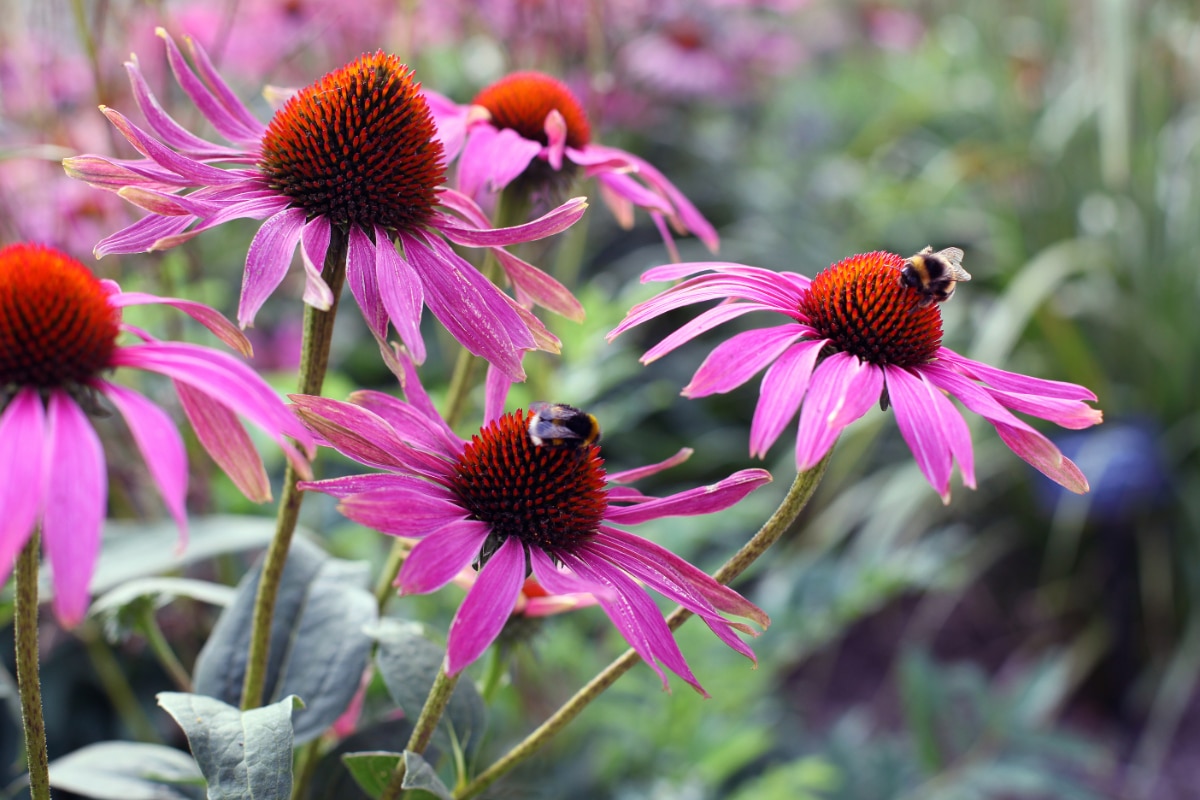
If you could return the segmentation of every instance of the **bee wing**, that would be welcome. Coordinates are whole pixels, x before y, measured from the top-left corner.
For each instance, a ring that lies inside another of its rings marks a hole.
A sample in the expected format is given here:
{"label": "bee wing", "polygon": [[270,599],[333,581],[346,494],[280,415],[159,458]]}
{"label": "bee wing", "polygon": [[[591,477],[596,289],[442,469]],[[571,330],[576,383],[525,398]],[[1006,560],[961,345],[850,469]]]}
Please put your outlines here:
{"label": "bee wing", "polygon": [[946,262],[950,269],[950,277],[956,281],[969,281],[971,278],[970,274],[963,268],[961,262],[965,252],[961,249],[956,247],[948,247],[934,254],[941,257]]}

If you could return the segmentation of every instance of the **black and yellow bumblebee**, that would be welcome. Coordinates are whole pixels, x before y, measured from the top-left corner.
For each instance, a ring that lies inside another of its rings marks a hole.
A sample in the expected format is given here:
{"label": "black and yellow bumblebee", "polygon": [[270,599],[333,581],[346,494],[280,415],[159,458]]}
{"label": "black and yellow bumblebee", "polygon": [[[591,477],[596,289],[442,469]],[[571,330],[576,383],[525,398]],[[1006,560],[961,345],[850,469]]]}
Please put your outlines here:
{"label": "black and yellow bumblebee", "polygon": [[592,445],[599,441],[601,433],[599,424],[595,416],[569,405],[543,402],[530,403],[530,410],[533,414],[529,421],[528,428],[529,437],[535,446],[572,447],[577,448]]}
{"label": "black and yellow bumblebee", "polygon": [[901,285],[917,291],[922,297],[917,307],[926,307],[935,302],[944,302],[952,296],[957,282],[970,280],[971,276],[962,267],[961,263],[964,253],[960,248],[950,247],[934,252],[932,246],[927,246],[918,253],[905,260],[901,270],[900,281]]}

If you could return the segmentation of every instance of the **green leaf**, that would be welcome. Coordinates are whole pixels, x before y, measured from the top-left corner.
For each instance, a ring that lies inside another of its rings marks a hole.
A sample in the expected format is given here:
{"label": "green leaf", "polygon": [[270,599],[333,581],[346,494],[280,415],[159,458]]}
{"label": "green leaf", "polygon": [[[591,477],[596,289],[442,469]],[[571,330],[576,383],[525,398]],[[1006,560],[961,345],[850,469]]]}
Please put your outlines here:
{"label": "green leaf", "polygon": [[381,751],[349,753],[342,756],[341,760],[360,788],[373,798],[379,798],[395,771],[401,757],[400,753]]}
{"label": "green leaf", "polygon": [[[363,727],[340,741],[334,749],[320,758],[308,782],[308,792],[304,800],[367,800],[372,796],[365,792],[348,770],[342,758],[362,753],[385,753],[409,740],[413,729],[412,721],[403,718],[386,720]],[[438,750],[432,746],[425,752],[429,760],[435,763],[439,760]],[[392,753],[397,759],[400,753]]]}
{"label": "green leaf", "polygon": [[420,755],[406,750],[403,755],[406,766],[406,771],[402,786],[405,790],[419,790],[427,792],[440,800],[453,800],[452,795],[442,782],[431,765]]}
{"label": "green leaf", "polygon": [[108,592],[92,603],[87,614],[101,621],[110,640],[118,639],[121,632],[137,628],[143,618],[143,610],[152,613],[179,596],[222,607],[227,606],[235,595],[234,589],[225,585],[193,579],[169,577],[150,577],[133,580]]}
{"label": "green leaf", "polygon": [[[357,690],[369,658],[371,639],[365,629],[377,619],[377,608],[373,595],[368,591],[369,569],[365,563],[333,559],[304,539],[296,539],[288,556],[276,601],[264,695],[269,701],[293,694],[303,698],[307,707],[294,718],[294,732],[297,744],[316,738],[343,713]],[[255,602],[262,564],[243,577],[233,602],[225,609],[195,663],[194,691],[234,704],[240,703]]]}
{"label": "green leaf", "polygon": [[165,692],[157,696],[159,705],[171,715],[185,732],[192,753],[208,783],[208,800],[264,800],[289,797],[291,792],[293,736],[291,717],[293,709],[302,706],[296,697],[289,696],[274,704],[244,712],[219,700],[196,694]]}
{"label": "green leaf", "polygon": [[161,745],[132,742],[111,741],[88,745],[52,762],[50,766],[50,783],[54,788],[97,800],[197,800],[204,797],[202,774],[194,759],[182,751]]}
{"label": "green leaf", "polygon": [[[374,633],[379,642],[376,658],[376,665],[389,693],[405,712],[415,719],[421,710],[444,659],[444,649],[423,636],[421,626],[414,623],[401,623],[395,620],[383,620]],[[460,680],[456,687],[446,711],[435,733],[434,741],[449,750],[455,742],[466,751],[478,744],[486,725],[486,705],[471,680]]]}

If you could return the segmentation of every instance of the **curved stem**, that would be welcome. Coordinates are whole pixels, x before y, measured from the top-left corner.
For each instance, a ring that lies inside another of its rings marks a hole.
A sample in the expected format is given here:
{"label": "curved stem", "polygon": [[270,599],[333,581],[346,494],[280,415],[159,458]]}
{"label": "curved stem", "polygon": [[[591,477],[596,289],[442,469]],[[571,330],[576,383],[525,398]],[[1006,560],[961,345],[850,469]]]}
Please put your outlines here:
{"label": "curved stem", "polygon": [[[454,689],[462,673],[460,672],[452,676],[447,674],[443,663],[432,685],[426,701],[405,749],[416,754],[422,754],[428,746],[443,714],[450,701]],[[406,768],[405,760],[401,758],[396,769],[380,797],[380,800],[396,800],[402,791]]]}
{"label": "curved stem", "polygon": [[148,606],[145,611],[142,621],[142,631],[152,651],[170,678],[182,692],[192,692],[192,687],[190,676],[164,635],[161,628],[157,622],[154,609]]}
{"label": "curved stem", "polygon": [[[249,650],[242,694],[242,709],[247,710],[261,706],[270,644],[270,632],[279,585],[297,521],[303,494],[296,486],[298,476],[290,460],[285,471],[274,536],[265,556],[255,602]],[[321,276],[332,291],[333,302],[327,311],[305,306],[301,361],[298,380],[298,393],[320,395],[328,364],[330,348],[340,293],[345,280],[347,233],[334,227]]]}
{"label": "curved stem", "polygon": [[[455,800],[467,800],[475,797],[553,738],[594,700],[618,679],[642,659],[631,649],[620,656],[582,688],[539,727],[473,780],[454,794]],[[827,467],[830,456],[826,457],[811,469],[799,474],[778,508],[758,532],[712,576],[722,585],[731,582],[772,546],[793,523],[811,498]],[[694,614],[686,609],[678,607],[665,621],[673,632]]]}
{"label": "curved stem", "polygon": [[32,800],[50,800],[47,747],[40,686],[38,632],[38,555],[40,543],[40,529],[35,527],[31,537],[19,554],[16,567],[15,632],[16,665],[27,759]]}

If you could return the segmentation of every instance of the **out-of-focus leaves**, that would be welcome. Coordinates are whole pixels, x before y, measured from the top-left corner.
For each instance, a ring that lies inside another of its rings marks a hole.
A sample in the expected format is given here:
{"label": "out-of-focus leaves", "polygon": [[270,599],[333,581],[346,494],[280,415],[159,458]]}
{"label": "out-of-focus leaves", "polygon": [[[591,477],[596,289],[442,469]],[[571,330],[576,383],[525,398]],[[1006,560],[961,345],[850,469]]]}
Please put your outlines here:
{"label": "out-of-focus leaves", "polygon": [[453,800],[452,795],[440,779],[431,765],[421,756],[410,751],[405,751],[403,755],[406,768],[405,776],[402,785],[405,789],[418,791],[417,798],[421,792],[431,795],[439,800]]}
{"label": "out-of-focus leaves", "polygon": [[[331,559],[315,546],[298,538],[289,552],[276,602],[264,695],[269,700],[293,694],[305,700],[306,708],[295,716],[295,737],[298,744],[319,736],[345,709],[357,690],[369,656],[371,641],[365,628],[376,620],[376,602],[366,588],[370,575],[366,564]],[[240,582],[235,600],[222,615],[196,661],[195,692],[239,704],[260,572],[261,563]]]}
{"label": "out-of-focus leaves", "polygon": [[381,796],[402,757],[401,753],[378,751],[373,752],[360,752],[348,753],[341,756],[341,761],[360,789],[372,798],[377,798]]}
{"label": "out-of-focus leaves", "polygon": [[213,698],[195,694],[165,692],[158,695],[159,704],[174,718],[186,734],[192,754],[208,782],[208,797],[212,800],[259,800],[263,798],[287,798],[291,794],[293,737],[291,718],[293,709],[303,705],[292,695],[273,704],[244,712]]}
{"label": "out-of-focus leaves", "polygon": [[162,577],[152,577],[133,580],[113,589],[93,602],[89,609],[89,615],[100,619],[110,640],[117,638],[119,634],[139,625],[145,610],[154,611],[180,596],[217,606],[223,607],[228,605],[235,595],[235,590],[230,587],[206,581],[184,578]]}
{"label": "out-of-focus leaves", "polygon": [[[412,721],[406,718],[388,720],[365,727],[340,741],[334,749],[323,756],[317,764],[307,785],[306,800],[365,800],[371,796],[362,789],[363,785],[352,775],[343,759],[355,757],[361,754],[391,754],[393,767],[412,732]],[[441,755],[436,748],[430,747],[425,754],[435,763]],[[369,772],[376,774],[373,768]]]}
{"label": "out-of-focus leaves", "polygon": [[839,773],[830,763],[818,758],[806,757],[790,763],[768,769],[759,777],[742,786],[729,800],[824,800],[827,792],[835,789],[842,783]]}
{"label": "out-of-focus leaves", "polygon": [[205,781],[195,760],[186,753],[162,745],[134,742],[112,741],[86,746],[50,763],[50,784],[54,788],[97,800],[199,800],[205,796]]}

